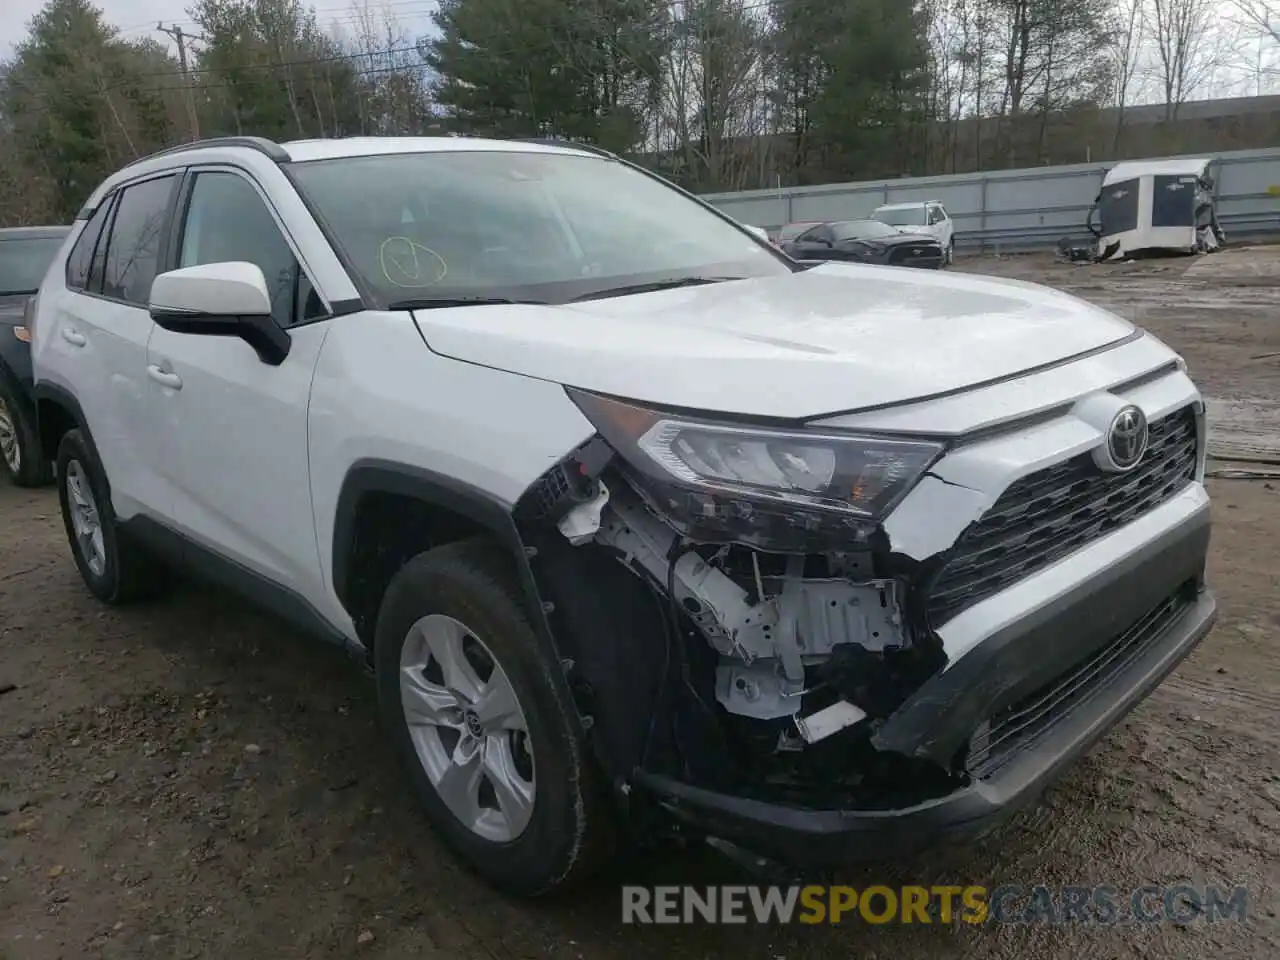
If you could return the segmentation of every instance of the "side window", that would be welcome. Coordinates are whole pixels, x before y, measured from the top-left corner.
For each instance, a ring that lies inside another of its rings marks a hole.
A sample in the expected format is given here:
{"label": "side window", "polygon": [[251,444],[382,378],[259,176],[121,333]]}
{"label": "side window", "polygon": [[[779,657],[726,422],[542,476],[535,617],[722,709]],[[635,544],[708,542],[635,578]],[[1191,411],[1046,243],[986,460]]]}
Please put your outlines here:
{"label": "side window", "polygon": [[107,245],[102,293],[106,296],[142,306],[148,303],[151,286],[158,268],[159,254],[174,177],[166,176],[127,187],[121,192]]}
{"label": "side window", "polygon": [[797,242],[816,242],[831,241],[831,237],[830,232],[825,225],[819,225],[809,229],[803,233],[797,238]]}
{"label": "side window", "polygon": [[113,204],[114,196],[107,196],[87,222],[71,251],[66,265],[65,280],[67,287],[71,289],[84,289],[87,283],[95,250]]}
{"label": "side window", "polygon": [[99,239],[94,248],[89,274],[85,288],[86,292],[102,294],[107,249],[109,244],[110,232],[118,202],[118,193],[104,205],[108,211],[104,219],[104,225]]}
{"label": "side window", "polygon": [[262,270],[272,302],[274,319],[282,328],[323,315],[323,307],[309,280],[302,272],[296,258],[259,193],[244,177],[228,172],[199,173],[193,183],[180,243],[179,266],[186,267],[221,262],[242,261],[255,264]]}

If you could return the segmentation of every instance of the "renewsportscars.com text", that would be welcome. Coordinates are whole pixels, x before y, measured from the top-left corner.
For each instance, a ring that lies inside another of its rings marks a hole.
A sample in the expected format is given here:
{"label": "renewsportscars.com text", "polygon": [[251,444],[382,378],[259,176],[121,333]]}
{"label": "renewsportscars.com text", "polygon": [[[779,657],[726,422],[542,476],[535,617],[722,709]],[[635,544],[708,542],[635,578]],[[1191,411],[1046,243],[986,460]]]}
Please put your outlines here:
{"label": "renewsportscars.com text", "polygon": [[957,920],[972,924],[1071,924],[1104,925],[1139,923],[1189,924],[1197,921],[1246,920],[1248,893],[1244,886],[1227,889],[1184,884],[1164,887],[1151,885],[1125,891],[1106,885],[1052,887],[1040,885],[869,886],[861,889],[850,886],[660,886],[656,887],[624,886],[622,890],[622,921],[628,924],[789,924],[834,924],[839,922],[949,924]]}

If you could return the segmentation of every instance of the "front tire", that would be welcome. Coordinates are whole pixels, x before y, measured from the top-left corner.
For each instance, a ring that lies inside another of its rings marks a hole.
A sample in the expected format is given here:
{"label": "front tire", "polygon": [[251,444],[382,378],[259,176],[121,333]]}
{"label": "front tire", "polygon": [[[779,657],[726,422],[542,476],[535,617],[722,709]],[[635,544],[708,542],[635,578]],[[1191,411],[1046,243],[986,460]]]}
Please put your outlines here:
{"label": "front tire", "polygon": [[526,611],[510,557],[496,545],[477,539],[444,545],[412,558],[393,578],[383,598],[376,626],[374,659],[380,710],[393,744],[428,815],[447,843],[473,870],[498,889],[518,896],[535,896],[567,888],[597,869],[613,845],[609,805],[571,710],[552,677],[562,666],[545,654]]}
{"label": "front tire", "polygon": [[37,487],[45,485],[52,480],[51,466],[43,454],[30,405],[24,402],[7,378],[4,371],[0,369],[0,473],[6,473],[18,487]]}
{"label": "front tire", "polygon": [[64,526],[76,565],[89,591],[101,601],[113,605],[124,604],[150,594],[162,581],[161,572],[149,555],[120,529],[112,508],[104,472],[79,429],[72,429],[63,435],[59,445],[56,466],[60,505]]}

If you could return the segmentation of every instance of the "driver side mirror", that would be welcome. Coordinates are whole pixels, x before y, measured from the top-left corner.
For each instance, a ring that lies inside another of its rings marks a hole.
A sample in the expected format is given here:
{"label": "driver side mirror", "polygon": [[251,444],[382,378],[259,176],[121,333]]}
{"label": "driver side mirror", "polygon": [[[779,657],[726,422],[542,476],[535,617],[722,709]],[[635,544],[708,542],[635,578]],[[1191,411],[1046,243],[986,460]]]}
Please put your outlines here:
{"label": "driver side mirror", "polygon": [[262,270],[256,265],[248,262],[220,262],[172,270],[155,277],[150,294],[149,308],[152,319],[161,327],[172,332],[197,335],[238,337],[252,347],[263,362],[274,366],[282,363],[289,353],[292,341],[288,333],[277,325],[272,316],[271,300]]}

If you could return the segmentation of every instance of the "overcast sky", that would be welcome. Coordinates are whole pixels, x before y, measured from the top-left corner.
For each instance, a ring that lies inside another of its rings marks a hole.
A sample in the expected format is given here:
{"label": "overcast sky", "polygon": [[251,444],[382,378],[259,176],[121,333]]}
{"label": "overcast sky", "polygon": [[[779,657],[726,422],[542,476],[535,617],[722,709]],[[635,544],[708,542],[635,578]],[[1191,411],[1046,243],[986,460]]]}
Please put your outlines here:
{"label": "overcast sky", "polygon": [[[1212,78],[1194,94],[1192,98],[1250,95],[1275,92],[1280,84],[1280,52],[1273,43],[1260,47],[1243,44],[1232,44],[1233,53],[1214,71]],[[429,18],[437,0],[309,0],[316,10],[318,21],[331,32],[350,34],[358,18],[354,11],[359,8],[390,15],[409,40],[434,33]],[[194,31],[195,27],[185,9],[193,0],[92,0],[125,37],[150,37],[174,49],[173,41],[155,29],[158,21]],[[0,60],[8,58],[25,36],[27,22],[43,6],[44,0],[0,0]],[[1136,84],[1132,100],[1147,102],[1164,99],[1149,80]],[[1233,4],[1230,0],[1214,0],[1220,11],[1219,21],[1224,27],[1232,20]]]}
{"label": "overcast sky", "polygon": [[[192,0],[93,0],[96,6],[104,12],[106,19],[128,37],[151,37],[172,47],[167,37],[155,30],[157,22],[163,21],[166,27],[176,24],[184,29],[196,28],[186,11]],[[361,8],[369,7],[375,11],[389,10],[404,29],[411,34],[425,33],[429,26],[429,13],[436,7],[433,0],[311,0],[321,24],[339,31],[349,30],[356,19],[353,12],[357,1]],[[45,0],[0,0],[0,60],[11,55],[15,46],[25,38],[27,22],[44,6]]]}

